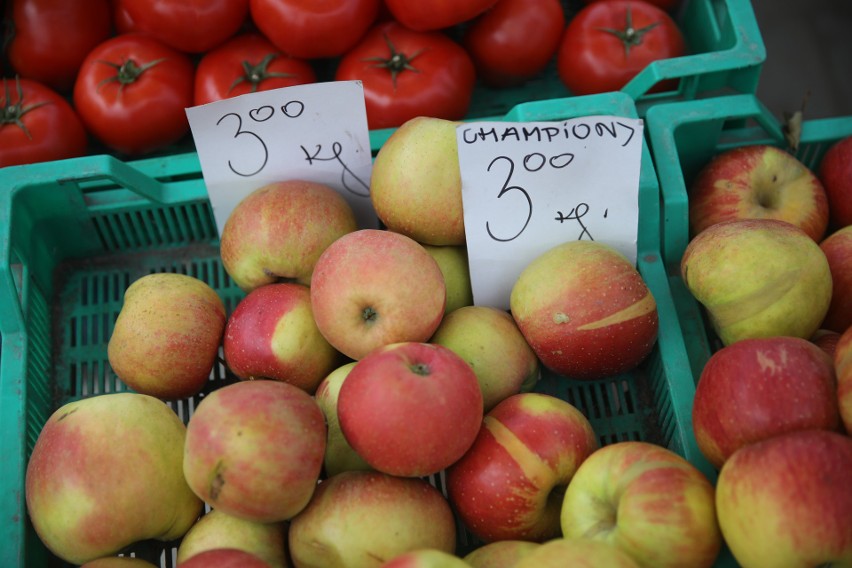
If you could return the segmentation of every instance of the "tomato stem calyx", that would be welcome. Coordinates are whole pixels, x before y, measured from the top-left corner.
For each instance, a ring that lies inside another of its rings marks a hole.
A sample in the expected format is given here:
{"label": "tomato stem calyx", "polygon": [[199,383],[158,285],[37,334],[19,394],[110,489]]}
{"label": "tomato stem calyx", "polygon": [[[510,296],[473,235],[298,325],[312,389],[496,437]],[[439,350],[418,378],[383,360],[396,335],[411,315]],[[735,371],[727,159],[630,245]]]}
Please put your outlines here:
{"label": "tomato stem calyx", "polygon": [[270,78],[283,78],[294,77],[295,74],[268,71],[269,64],[281,54],[275,53],[268,53],[256,66],[247,61],[243,61],[242,64],[244,71],[244,75],[236,79],[230,86],[228,91],[230,92],[238,85],[246,81],[251,84],[250,92],[256,92],[263,81]]}
{"label": "tomato stem calyx", "polygon": [[128,59],[120,64],[115,63],[108,61],[99,60],[99,63],[107,65],[116,69],[117,73],[98,82],[98,89],[106,83],[119,82],[119,90],[123,89],[123,87],[136,81],[144,72],[165,60],[165,58],[155,59],[140,66],[132,59]]}
{"label": "tomato stem calyx", "polygon": [[641,44],[643,36],[652,29],[659,25],[659,22],[654,22],[647,26],[638,29],[633,26],[632,15],[631,9],[628,7],[626,11],[626,19],[624,29],[606,28],[596,28],[599,30],[613,35],[622,41],[625,51],[625,56],[629,57],[631,48]]}
{"label": "tomato stem calyx", "polygon": [[48,100],[26,106],[24,104],[23,95],[23,91],[18,77],[16,75],[16,91],[18,99],[16,103],[12,103],[7,80],[3,78],[4,90],[4,98],[0,107],[2,114],[0,117],[0,127],[9,124],[14,124],[22,130],[28,139],[32,140],[31,134],[22,120],[23,116],[29,112],[44,105],[48,104]]}
{"label": "tomato stem calyx", "polygon": [[413,54],[409,56],[403,53],[397,51],[389,37],[385,32],[384,37],[390,52],[390,57],[386,58],[378,56],[363,59],[366,61],[375,61],[374,67],[386,68],[390,73],[393,86],[395,90],[397,85],[396,80],[398,75],[404,70],[419,72],[419,70],[410,63],[423,52],[423,49],[417,51]]}

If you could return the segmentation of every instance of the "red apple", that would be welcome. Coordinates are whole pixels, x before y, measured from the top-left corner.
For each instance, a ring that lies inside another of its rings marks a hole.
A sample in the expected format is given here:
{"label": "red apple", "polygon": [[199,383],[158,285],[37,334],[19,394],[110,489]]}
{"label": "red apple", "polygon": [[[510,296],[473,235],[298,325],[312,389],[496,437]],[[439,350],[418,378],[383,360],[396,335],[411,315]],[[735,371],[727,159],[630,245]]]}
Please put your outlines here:
{"label": "red apple", "polygon": [[246,520],[269,523],[288,520],[304,508],[310,499],[320,475],[326,443],[326,428],[323,413],[315,400],[302,389],[284,382],[267,380],[237,382],[218,388],[202,399],[188,423],[183,463],[184,475],[192,490],[211,507]]}
{"label": "red apple", "polygon": [[363,229],[340,237],[318,258],[310,285],[312,306],[316,324],[329,343],[350,358],[357,360],[376,348],[387,344],[407,341],[424,342],[431,337],[443,317],[446,303],[446,285],[439,265],[423,246],[412,239],[401,234],[383,230]]}
{"label": "red apple", "polygon": [[362,359],[350,370],[339,391],[337,405],[338,419],[342,433],[355,451],[373,468],[389,474],[408,477],[421,477],[438,473],[459,459],[468,449],[477,435],[483,416],[482,394],[474,371],[462,358],[446,347],[424,343],[408,342],[393,344],[374,350]]}
{"label": "red apple", "polygon": [[836,430],[840,425],[833,360],[823,350],[808,340],[795,337],[776,336],[767,338],[744,339],[724,347],[712,355],[703,368],[695,392],[692,415],[693,427],[699,448],[711,464],[718,468],[738,449],[748,444],[790,431],[814,428]]}
{"label": "red apple", "polygon": [[579,410],[564,400],[548,395],[536,393],[521,393],[509,397],[498,404],[486,415],[476,440],[467,453],[446,471],[448,495],[460,518],[472,533],[485,542],[508,540],[544,541],[559,536],[562,494],[578,467],[598,446],[597,438],[590,423]]}
{"label": "red apple", "polygon": [[806,430],[779,435],[741,448],[726,461],[717,480],[716,496],[718,520],[726,542],[741,568],[825,566],[852,566],[852,483],[849,476],[852,471],[852,439],[838,433],[821,430]]}
{"label": "red apple", "polygon": [[840,336],[835,350],[834,363],[837,376],[838,389],[837,393],[841,418],[847,433],[852,434],[852,325]]}
{"label": "red apple", "polygon": [[837,344],[842,334],[831,330],[819,329],[814,334],[809,340],[825,351],[829,356],[833,358],[835,353]]}
{"label": "red apple", "polygon": [[598,379],[635,369],[651,351],[657,339],[658,317],[655,299],[634,265],[623,255],[608,245],[592,241],[570,241],[554,247],[531,261],[517,279],[511,291],[510,302],[511,312],[520,330],[543,364],[557,373],[576,379]]}
{"label": "red apple", "polygon": [[841,333],[852,324],[852,223],[826,237],[819,245],[825,255],[829,265],[833,284],[831,301],[821,327]]}
{"label": "red apple", "polygon": [[833,229],[838,229],[852,224],[852,136],[848,136],[834,143],[823,157],[817,171],[825,189],[829,205],[830,225]]}
{"label": "red apple", "polygon": [[313,394],[320,382],[343,361],[340,353],[329,344],[319,331],[313,317],[308,286],[292,283],[277,283],[262,286],[251,291],[238,303],[226,324],[223,345],[224,358],[231,371],[241,379],[272,379],[287,382]]}
{"label": "red apple", "polygon": [[800,228],[817,243],[823,238],[828,224],[829,210],[825,189],[816,174],[788,152],[772,146],[755,144],[743,146],[719,153],[703,167],[692,183],[689,192],[689,222],[692,235],[697,235],[708,227],[722,221],[765,218],[786,221]]}
{"label": "red apple", "polygon": [[177,564],[177,568],[272,568],[271,565],[255,555],[243,550],[227,548],[219,548],[205,551],[193,556],[186,560]]}

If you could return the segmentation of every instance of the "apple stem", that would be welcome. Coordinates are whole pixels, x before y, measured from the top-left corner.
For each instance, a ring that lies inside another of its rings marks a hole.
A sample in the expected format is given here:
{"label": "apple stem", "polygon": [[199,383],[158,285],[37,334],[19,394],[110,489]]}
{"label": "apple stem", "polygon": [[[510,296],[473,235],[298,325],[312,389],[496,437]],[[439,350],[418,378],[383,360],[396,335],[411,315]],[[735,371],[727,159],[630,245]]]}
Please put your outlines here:
{"label": "apple stem", "polygon": [[366,307],[362,312],[362,318],[367,322],[374,322],[378,317],[378,312],[371,307]]}

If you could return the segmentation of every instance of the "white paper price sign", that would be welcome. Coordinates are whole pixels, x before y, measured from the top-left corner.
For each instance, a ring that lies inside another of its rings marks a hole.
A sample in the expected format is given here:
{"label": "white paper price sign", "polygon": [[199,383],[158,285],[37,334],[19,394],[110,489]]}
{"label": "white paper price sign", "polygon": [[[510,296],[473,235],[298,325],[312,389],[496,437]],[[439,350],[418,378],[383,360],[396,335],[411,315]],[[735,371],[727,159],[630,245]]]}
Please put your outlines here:
{"label": "white paper price sign", "polygon": [[269,183],[291,179],[302,179],[326,184],[338,190],[351,205],[361,228],[376,228],[378,223],[369,195],[372,162],[363,87],[359,80],[308,84],[252,93],[186,109],[188,118],[217,225],[220,234],[227,218],[240,200],[254,190]]}
{"label": "white paper price sign", "polygon": [[643,134],[642,120],[613,116],[590,116],[555,122],[473,122],[460,125],[457,132],[465,227],[472,287],[475,304],[508,309],[511,289],[523,269],[536,257],[558,244],[572,240],[595,240],[611,245],[636,263],[638,224],[638,194]]}

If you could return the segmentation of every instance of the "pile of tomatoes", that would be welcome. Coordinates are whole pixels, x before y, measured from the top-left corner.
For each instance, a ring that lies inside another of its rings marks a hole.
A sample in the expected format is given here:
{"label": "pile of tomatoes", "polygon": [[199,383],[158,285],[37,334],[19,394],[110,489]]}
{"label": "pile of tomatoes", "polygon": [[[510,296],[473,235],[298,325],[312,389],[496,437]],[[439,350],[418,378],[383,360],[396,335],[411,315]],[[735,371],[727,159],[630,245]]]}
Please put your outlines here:
{"label": "pile of tomatoes", "polygon": [[466,116],[477,83],[496,88],[522,86],[556,58],[559,76],[569,94],[584,94],[617,90],[651,61],[685,54],[685,43],[671,14],[679,0],[488,0],[196,0],[85,0],[13,0],[6,4],[2,91],[0,95],[0,166],[48,161],[104,151],[126,158],[146,155],[178,143],[189,134],[185,108],[250,92],[327,80],[361,80],[364,86],[369,129],[392,128],[419,114],[457,120]]}

